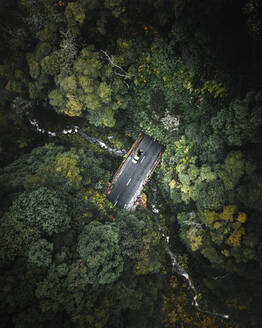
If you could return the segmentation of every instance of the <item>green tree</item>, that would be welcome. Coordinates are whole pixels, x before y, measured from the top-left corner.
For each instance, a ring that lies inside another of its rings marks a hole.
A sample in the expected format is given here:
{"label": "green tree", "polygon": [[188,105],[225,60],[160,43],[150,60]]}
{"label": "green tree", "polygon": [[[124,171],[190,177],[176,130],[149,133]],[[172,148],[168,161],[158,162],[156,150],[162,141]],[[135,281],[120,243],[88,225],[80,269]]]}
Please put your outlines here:
{"label": "green tree", "polygon": [[41,187],[29,193],[27,192],[22,193],[13,203],[11,209],[11,213],[14,213],[19,220],[24,220],[34,227],[38,228],[41,232],[50,236],[54,233],[58,233],[64,231],[69,228],[70,218],[67,213],[67,207],[65,202],[63,199],[59,198],[56,192],[45,187]]}
{"label": "green tree", "polygon": [[1,227],[0,232],[0,246],[1,244],[0,250],[1,262],[4,263],[13,262],[17,257],[21,257],[26,251],[34,241],[36,241],[40,238],[40,234],[37,228],[31,226],[25,221],[21,221],[15,214],[7,213],[1,217],[0,226]]}
{"label": "green tree", "polygon": [[245,99],[234,99],[231,103],[229,107],[222,110],[218,112],[216,116],[211,121],[213,127],[215,132],[219,134],[223,138],[221,131],[226,138],[226,142],[230,145],[236,146],[240,146],[249,143],[257,143],[261,142],[260,128],[262,124],[261,117],[261,104],[262,100],[261,97],[261,93],[250,92],[246,94]]}
{"label": "green tree", "polygon": [[79,116],[85,114],[90,123],[99,126],[115,126],[114,112],[118,109],[127,107],[127,103],[124,96],[127,92],[126,87],[121,76],[115,75],[111,65],[100,59],[102,54],[94,51],[89,47],[81,50],[81,55],[77,57],[73,64],[73,69],[68,77],[61,73],[56,77],[56,84],[57,88],[53,90],[49,93],[49,102],[58,112],[62,112],[70,116]]}
{"label": "green tree", "polygon": [[126,213],[126,211],[122,211],[124,212],[119,212],[117,218],[116,217],[117,222],[116,224],[119,230],[119,243],[121,251],[122,256],[125,261],[129,259],[131,260],[138,259],[143,246],[142,241],[142,237],[143,231],[145,224],[142,220],[138,220],[136,216],[130,213]]}
{"label": "green tree", "polygon": [[53,244],[44,239],[40,239],[33,243],[32,243],[28,251],[28,260],[29,264],[34,266],[34,265],[38,267],[48,268],[52,262],[52,258]]}
{"label": "green tree", "polygon": [[117,228],[108,224],[103,225],[97,221],[93,221],[88,225],[80,235],[77,250],[80,257],[87,268],[88,272],[88,282],[91,284],[107,284],[117,280],[123,270],[123,259],[121,255],[121,251],[119,245],[119,232]]}
{"label": "green tree", "polygon": [[55,314],[64,311],[72,315],[82,310],[85,304],[84,299],[87,281],[87,271],[85,267],[81,265],[81,261],[77,261],[70,264],[63,263],[55,265],[54,262],[49,268],[47,276],[39,283],[36,289],[36,296],[39,300],[42,313],[46,313],[51,312]]}

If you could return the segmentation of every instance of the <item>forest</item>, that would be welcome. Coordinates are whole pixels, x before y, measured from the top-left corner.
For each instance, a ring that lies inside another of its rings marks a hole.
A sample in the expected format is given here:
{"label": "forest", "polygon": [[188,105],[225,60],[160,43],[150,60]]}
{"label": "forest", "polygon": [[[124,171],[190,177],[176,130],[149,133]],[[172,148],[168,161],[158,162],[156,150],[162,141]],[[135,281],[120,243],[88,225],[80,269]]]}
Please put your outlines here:
{"label": "forest", "polygon": [[[0,0],[0,323],[3,328],[246,328],[260,328],[262,320],[262,22],[262,2],[257,0]],[[65,135],[57,132],[71,126],[78,126],[88,136],[100,139],[112,148],[129,150],[141,132],[164,144],[165,152],[152,177],[158,191],[159,220],[170,236],[169,246],[180,266],[189,273],[196,286],[199,302],[205,311],[229,314],[228,319],[198,311],[192,306],[193,294],[185,279],[173,272],[170,260],[166,252],[167,240],[162,237],[158,226],[152,218],[152,190],[150,183],[143,190],[143,202],[133,213],[113,206],[106,198],[105,192],[122,159],[89,142],[78,133]],[[38,132],[29,121],[33,119],[46,131],[57,131],[56,135]]]}

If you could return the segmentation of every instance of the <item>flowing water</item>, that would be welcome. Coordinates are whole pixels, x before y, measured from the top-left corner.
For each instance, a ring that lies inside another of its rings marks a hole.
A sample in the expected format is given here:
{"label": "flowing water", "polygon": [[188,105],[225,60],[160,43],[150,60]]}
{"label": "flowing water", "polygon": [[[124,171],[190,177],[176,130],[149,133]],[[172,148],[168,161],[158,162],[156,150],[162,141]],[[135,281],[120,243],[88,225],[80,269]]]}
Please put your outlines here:
{"label": "flowing water", "polygon": [[[35,119],[29,119],[30,123],[38,133],[45,134],[51,137],[54,137],[62,135],[73,134],[77,133],[90,143],[96,144],[104,150],[108,152],[117,156],[124,156],[127,152],[123,149],[116,149],[112,148],[107,145],[100,139],[88,136],[85,132],[82,131],[79,126],[73,126],[58,132],[51,131],[40,128],[38,121]],[[189,275],[180,265],[176,259],[174,253],[170,250],[169,246],[165,249],[171,260],[172,271],[183,277],[187,282],[189,287],[192,291],[194,296],[193,295],[192,305],[196,310],[205,314],[227,319],[229,318],[229,314],[222,314],[215,312],[208,311],[201,308],[198,302],[198,294],[192,280]],[[168,245],[170,238],[167,231],[161,226],[158,217],[159,217],[159,213],[157,197],[157,188],[156,184],[153,180],[151,183],[151,188],[153,195],[151,204],[153,215],[153,219],[158,226],[162,236],[166,241]]]}
{"label": "flowing water", "polygon": [[63,135],[71,134],[75,134],[77,133],[84,138],[84,139],[93,144],[96,144],[104,150],[117,156],[123,157],[127,152],[123,149],[116,149],[112,148],[107,145],[100,139],[93,137],[88,136],[85,132],[82,131],[80,127],[75,125],[65,129],[59,132],[51,131],[40,128],[38,121],[35,119],[29,119],[29,122],[34,128],[37,132],[42,134],[46,134],[51,137],[55,137]]}
{"label": "flowing water", "polygon": [[[208,311],[201,308],[198,302],[198,294],[192,280],[189,275],[180,265],[176,259],[173,252],[170,249],[168,245],[165,249],[171,260],[172,270],[174,272],[186,279],[189,286],[192,291],[194,296],[193,295],[192,305],[197,311],[210,315],[219,317],[225,319],[229,319],[229,315],[227,314],[222,314],[215,312]],[[158,218],[159,216],[159,212],[157,198],[157,188],[156,184],[153,180],[151,183],[151,189],[153,193],[151,204],[153,215],[153,219],[158,226],[161,233],[162,237],[166,239],[167,244],[169,244],[169,240],[170,238],[167,231],[161,226]]]}

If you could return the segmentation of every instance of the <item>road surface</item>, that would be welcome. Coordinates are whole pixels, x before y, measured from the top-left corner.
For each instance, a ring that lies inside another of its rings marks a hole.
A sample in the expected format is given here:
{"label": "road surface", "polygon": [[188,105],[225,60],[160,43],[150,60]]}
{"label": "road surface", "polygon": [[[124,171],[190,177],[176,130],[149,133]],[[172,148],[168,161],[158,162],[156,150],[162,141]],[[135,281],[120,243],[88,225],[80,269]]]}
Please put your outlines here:
{"label": "road surface", "polygon": [[[119,172],[116,180],[111,187],[110,191],[108,192],[107,197],[111,202],[115,206],[122,208],[130,208],[142,190],[147,178],[150,174],[163,149],[162,145],[152,138],[148,136],[144,136],[140,143],[137,145],[127,159],[123,166]],[[141,150],[142,148],[143,152],[138,161],[135,164],[132,160],[138,150]]]}

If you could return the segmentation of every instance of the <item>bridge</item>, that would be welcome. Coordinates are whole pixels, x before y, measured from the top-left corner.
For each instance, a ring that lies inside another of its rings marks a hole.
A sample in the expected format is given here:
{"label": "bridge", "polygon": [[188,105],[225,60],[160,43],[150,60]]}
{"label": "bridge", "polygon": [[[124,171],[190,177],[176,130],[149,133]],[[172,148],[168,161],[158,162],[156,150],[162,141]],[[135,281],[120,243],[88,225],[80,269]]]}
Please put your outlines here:
{"label": "bridge", "polygon": [[109,201],[115,206],[120,208],[124,208],[128,210],[135,210],[137,204],[137,200],[143,189],[143,188],[150,178],[161,158],[164,147],[156,140],[146,135],[141,134],[131,148],[115,174],[112,181],[107,190],[106,195]]}

